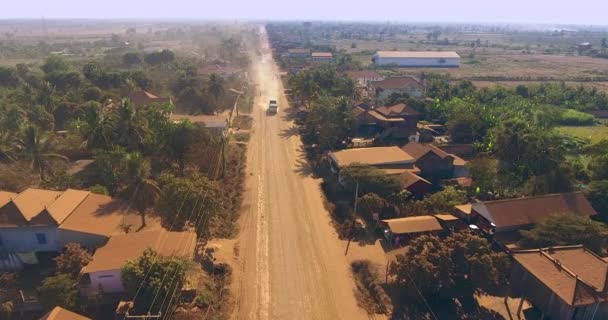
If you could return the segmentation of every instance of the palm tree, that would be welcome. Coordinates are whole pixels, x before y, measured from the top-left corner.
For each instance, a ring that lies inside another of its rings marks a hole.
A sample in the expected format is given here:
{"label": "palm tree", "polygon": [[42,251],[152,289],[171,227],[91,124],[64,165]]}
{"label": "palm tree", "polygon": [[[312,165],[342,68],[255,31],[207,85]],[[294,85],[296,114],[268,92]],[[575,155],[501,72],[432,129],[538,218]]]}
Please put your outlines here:
{"label": "palm tree", "polygon": [[25,128],[21,145],[24,154],[31,162],[32,169],[38,172],[40,177],[41,181],[45,181],[45,173],[50,167],[50,160],[55,159],[68,162],[68,158],[59,154],[53,153],[54,145],[51,137],[46,133],[41,131],[37,126],[30,125]]}
{"label": "palm tree", "polygon": [[12,162],[16,161],[16,156],[15,152],[19,149],[19,145],[18,140],[7,131],[0,131],[0,162]]}
{"label": "palm tree", "polygon": [[300,105],[305,106],[316,96],[317,96],[320,89],[319,85],[309,73],[301,72],[290,79],[289,83],[295,95],[300,98]]}
{"label": "palm tree", "polygon": [[215,98],[216,104],[219,97],[221,97],[224,93],[224,79],[213,72],[209,77],[207,84],[207,91]]}
{"label": "palm tree", "polygon": [[131,192],[131,203],[140,214],[141,218],[141,224],[140,229],[144,228],[146,225],[145,215],[148,210],[156,205],[160,197],[160,188],[157,183],[157,182],[150,178],[150,167],[149,162],[145,161],[139,153],[135,153],[127,155],[126,163],[127,167],[127,173],[129,181],[129,186],[127,190]]}
{"label": "palm tree", "polygon": [[123,100],[121,104],[116,111],[116,115],[113,122],[114,128],[114,132],[116,139],[116,143],[130,150],[138,150],[143,146],[147,133],[147,128],[141,115],[128,100]]}

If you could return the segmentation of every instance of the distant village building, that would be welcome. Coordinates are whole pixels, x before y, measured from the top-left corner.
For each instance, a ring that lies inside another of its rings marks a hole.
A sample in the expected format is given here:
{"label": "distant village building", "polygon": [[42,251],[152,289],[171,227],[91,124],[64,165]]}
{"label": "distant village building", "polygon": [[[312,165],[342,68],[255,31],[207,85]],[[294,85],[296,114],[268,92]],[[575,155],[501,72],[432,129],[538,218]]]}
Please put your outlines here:
{"label": "distant village building", "polygon": [[287,56],[291,58],[310,58],[311,56],[311,51],[310,49],[298,48],[291,48],[293,49],[288,49],[288,51]]}
{"label": "distant village building", "polygon": [[378,51],[372,58],[373,63],[378,66],[395,65],[401,67],[408,67],[412,68],[416,67],[433,68],[458,68],[460,64],[460,56],[455,52],[419,51],[421,52],[409,51]]}
{"label": "distant village building", "polygon": [[592,46],[590,42],[583,42],[578,45],[578,49],[579,53],[582,53],[588,51],[592,49]]}
{"label": "distant village building", "polygon": [[380,139],[389,138],[414,140],[417,139],[417,123],[421,114],[408,105],[402,103],[396,105],[373,108],[365,104],[360,104],[353,107],[352,113],[356,120],[359,133],[369,135],[376,135]]}
{"label": "distant village building", "polygon": [[390,95],[395,93],[400,94],[407,94],[411,97],[416,98],[422,98],[424,91],[424,86],[417,80],[411,77],[391,77],[378,81],[369,81],[369,88],[371,91],[371,96],[375,96],[377,100],[382,101],[386,100]]}
{"label": "distant village building", "polygon": [[421,175],[431,179],[441,179],[456,178],[468,176],[468,170],[465,169],[466,161],[455,155],[447,153],[433,145],[414,142],[411,142],[402,147],[403,150],[414,157],[416,166],[421,170]]}
{"label": "distant village building", "polygon": [[372,70],[353,70],[351,71],[346,71],[346,75],[351,79],[355,81],[358,86],[367,86],[370,82],[375,81],[381,81],[385,79],[385,77],[381,75],[377,72]]}
{"label": "distant village building", "polygon": [[330,52],[314,52],[311,54],[312,60],[313,62],[320,63],[324,63],[331,62],[333,57],[332,53]]}
{"label": "distant village building", "polygon": [[233,66],[222,64],[210,64],[199,67],[197,70],[197,74],[202,77],[207,78],[212,74],[215,74],[223,78],[227,78],[239,76],[244,72],[241,69]]}
{"label": "distant village building", "polygon": [[142,90],[138,90],[130,93],[129,98],[133,104],[137,107],[142,107],[149,106],[155,104],[159,104],[172,103],[171,98],[165,98],[159,97],[149,92]]}
{"label": "distant village building", "polygon": [[[540,319],[549,318],[553,320],[581,320],[608,319],[608,262],[590,251],[580,246],[566,246],[527,250],[517,250],[512,252],[514,263],[511,272],[510,284],[512,294],[522,298],[531,302],[541,313]],[[519,315],[522,306],[521,302],[516,314]]]}

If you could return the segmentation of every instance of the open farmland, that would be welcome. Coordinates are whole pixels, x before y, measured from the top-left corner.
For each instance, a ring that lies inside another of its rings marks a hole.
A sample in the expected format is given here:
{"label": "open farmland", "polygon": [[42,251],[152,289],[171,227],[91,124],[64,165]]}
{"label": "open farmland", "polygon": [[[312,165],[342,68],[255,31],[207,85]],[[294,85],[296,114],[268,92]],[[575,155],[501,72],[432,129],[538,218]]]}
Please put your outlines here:
{"label": "open farmland", "polygon": [[557,128],[560,132],[583,138],[590,139],[592,143],[596,143],[604,139],[608,139],[608,126],[604,125],[598,125],[594,126],[562,126]]}

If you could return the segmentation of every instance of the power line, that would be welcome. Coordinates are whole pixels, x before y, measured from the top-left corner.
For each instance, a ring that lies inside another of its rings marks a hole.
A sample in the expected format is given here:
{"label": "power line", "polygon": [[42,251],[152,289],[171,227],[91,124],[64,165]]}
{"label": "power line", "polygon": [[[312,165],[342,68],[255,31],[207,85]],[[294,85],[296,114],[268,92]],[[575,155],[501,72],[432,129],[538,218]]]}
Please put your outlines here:
{"label": "power line", "polygon": [[[149,275],[156,262],[158,256],[157,254],[154,258],[152,263],[146,272],[134,297],[133,296],[133,301],[135,301],[141,290],[142,289],[146,279]],[[176,215],[171,225],[170,229],[174,229],[173,228],[180,214],[187,199],[191,192],[188,189],[188,193],[184,197]],[[128,312],[127,310],[127,312],[123,318],[123,320],[127,318]],[[159,245],[162,245],[163,240],[161,239]]]}
{"label": "power line", "polygon": [[[171,296],[171,300],[170,298],[169,303],[167,306],[167,313],[168,318],[172,317],[173,313],[169,310],[171,310],[171,306],[173,303],[173,301],[178,290],[177,289],[177,285],[176,285]],[[202,219],[203,215],[198,214],[197,220],[195,224],[195,231],[196,229],[197,231],[200,226],[206,219]],[[171,285],[177,276],[177,271],[178,273],[177,267],[169,286],[170,289],[172,285]],[[167,292],[167,294],[163,300],[162,304],[161,305],[161,311],[168,296],[169,292]],[[177,303],[180,300],[178,299],[174,301]]]}
{"label": "power line", "polygon": [[[169,273],[169,271],[167,271],[163,276],[161,280],[160,285],[148,310],[149,314],[160,293],[166,277]],[[190,221],[197,207],[200,200],[201,199],[197,197],[195,204],[189,217],[188,216],[188,221]],[[180,239],[178,242],[178,248],[181,248],[181,244],[184,239],[185,239],[186,235],[185,233]],[[201,208],[199,208],[199,212],[198,215],[200,216],[202,209],[203,204],[201,204]],[[179,269],[177,265],[175,267],[175,273],[177,274],[178,269]],[[174,252],[170,257],[175,256]],[[168,287],[171,288],[171,286]],[[198,216],[197,219],[198,221]]]}

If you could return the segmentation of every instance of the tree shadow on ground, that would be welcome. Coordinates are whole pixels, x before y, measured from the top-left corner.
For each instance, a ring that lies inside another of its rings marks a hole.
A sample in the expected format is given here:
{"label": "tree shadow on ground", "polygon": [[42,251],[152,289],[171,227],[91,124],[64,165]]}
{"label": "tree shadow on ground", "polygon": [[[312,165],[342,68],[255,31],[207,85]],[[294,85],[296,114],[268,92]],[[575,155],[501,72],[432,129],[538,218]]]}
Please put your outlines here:
{"label": "tree shadow on ground", "polygon": [[290,128],[282,130],[282,132],[278,135],[283,138],[288,139],[299,134],[299,131],[297,126],[291,126]]}

